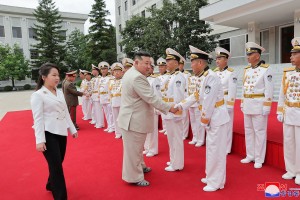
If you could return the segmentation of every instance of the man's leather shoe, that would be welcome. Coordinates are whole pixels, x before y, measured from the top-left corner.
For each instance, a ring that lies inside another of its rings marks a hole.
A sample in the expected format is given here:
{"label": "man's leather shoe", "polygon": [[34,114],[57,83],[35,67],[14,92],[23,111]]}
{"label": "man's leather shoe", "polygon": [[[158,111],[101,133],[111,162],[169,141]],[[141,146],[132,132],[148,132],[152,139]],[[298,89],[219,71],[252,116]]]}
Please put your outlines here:
{"label": "man's leather shoe", "polygon": [[287,172],[283,175],[282,174],[282,178],[288,180],[292,179],[296,176],[292,174],[293,173]]}
{"label": "man's leather shoe", "polygon": [[207,178],[202,178],[201,181],[202,183],[207,184]]}
{"label": "man's leather shoe", "polygon": [[214,188],[210,186],[206,185],[208,186],[206,186],[202,189],[207,192],[211,192],[215,191],[219,189],[223,189],[225,187],[219,188]]}
{"label": "man's leather shoe", "polygon": [[300,175],[296,175],[295,182],[295,184],[300,185]]}
{"label": "man's leather shoe", "polygon": [[248,163],[252,162],[253,160],[249,158],[245,157],[247,158],[242,159],[240,162],[245,164]]}
{"label": "man's leather shoe", "polygon": [[255,166],[253,167],[257,169],[262,168],[262,164],[260,163],[255,163],[254,165]]}

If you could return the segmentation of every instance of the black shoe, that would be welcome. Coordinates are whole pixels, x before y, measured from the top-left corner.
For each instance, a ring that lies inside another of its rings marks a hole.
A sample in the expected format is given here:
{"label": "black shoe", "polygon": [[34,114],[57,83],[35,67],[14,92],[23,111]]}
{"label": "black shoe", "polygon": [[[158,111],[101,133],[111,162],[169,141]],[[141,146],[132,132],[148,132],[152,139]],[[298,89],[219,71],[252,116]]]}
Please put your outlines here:
{"label": "black shoe", "polygon": [[77,126],[75,126],[76,130],[77,130],[81,129]]}
{"label": "black shoe", "polygon": [[46,187],[47,192],[48,191],[52,191],[52,189],[49,182],[48,184],[47,182]]}

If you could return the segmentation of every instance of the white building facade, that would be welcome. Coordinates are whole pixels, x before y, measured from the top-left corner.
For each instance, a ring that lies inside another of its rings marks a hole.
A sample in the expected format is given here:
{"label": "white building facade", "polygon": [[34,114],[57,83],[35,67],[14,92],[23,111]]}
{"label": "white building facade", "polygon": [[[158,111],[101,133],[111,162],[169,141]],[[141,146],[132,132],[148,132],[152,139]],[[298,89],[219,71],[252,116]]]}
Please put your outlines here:
{"label": "white building facade", "polygon": [[[25,57],[30,60],[34,59],[38,56],[36,52],[32,47],[32,45],[36,44],[34,29],[34,25],[36,22],[34,15],[33,16],[34,9],[18,7],[12,6],[0,5],[0,42],[4,44],[8,44],[11,46],[18,44],[23,52]],[[62,35],[68,37],[73,30],[78,29],[82,32],[84,32],[84,24],[88,17],[88,15],[82,14],[70,13],[64,12],[60,12],[63,21],[62,24]],[[15,81],[16,86],[22,86],[25,84],[33,84],[32,80],[27,78],[27,79],[20,81]],[[7,85],[11,85],[11,80],[0,80],[0,88],[1,88]]]}

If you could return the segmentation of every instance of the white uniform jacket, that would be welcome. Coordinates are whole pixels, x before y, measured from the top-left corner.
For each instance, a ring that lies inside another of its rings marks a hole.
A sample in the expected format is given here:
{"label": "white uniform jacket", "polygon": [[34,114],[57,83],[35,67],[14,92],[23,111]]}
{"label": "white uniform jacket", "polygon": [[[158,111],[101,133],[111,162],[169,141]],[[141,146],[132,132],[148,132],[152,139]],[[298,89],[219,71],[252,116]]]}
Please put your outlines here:
{"label": "white uniform jacket", "polygon": [[36,143],[37,144],[46,142],[45,135],[45,131],[47,131],[54,134],[66,136],[68,135],[67,128],[73,134],[77,132],[70,117],[64,96],[61,90],[56,90],[57,96],[50,92],[47,88],[43,86],[43,87],[35,92],[31,96],[31,106],[33,115],[34,123],[33,127],[35,131]]}
{"label": "white uniform jacket", "polygon": [[113,80],[110,80],[109,86],[109,90],[111,106],[114,107],[120,107],[121,105],[121,97],[122,83],[122,79],[118,79],[114,78]]}
{"label": "white uniform jacket", "polygon": [[149,82],[149,83],[153,90],[155,95],[161,98],[162,97],[161,90],[161,82],[159,78],[160,77],[155,75],[151,75],[147,77],[147,79]]}
{"label": "white uniform jacket", "polygon": [[289,125],[300,126],[300,122],[299,118],[300,114],[300,71],[296,71],[296,67],[293,67],[289,68],[285,68],[281,85],[281,87],[279,95],[279,99],[278,103],[277,114],[284,114],[284,123]]}
{"label": "white uniform jacket", "polygon": [[110,101],[109,90],[108,92],[109,88],[109,83],[111,79],[112,79],[114,78],[110,75],[103,77],[100,78],[99,90],[100,100],[101,105],[102,104],[108,104]]}
{"label": "white uniform jacket", "polygon": [[91,83],[92,81],[92,97],[91,95],[92,101],[100,101],[99,91],[100,81],[101,76],[100,75],[97,77],[92,78]]}
{"label": "white uniform jacket", "polygon": [[[185,97],[185,92],[186,84],[185,86],[186,81],[184,76],[183,75],[180,71],[176,71],[169,75],[169,76],[168,80],[165,85],[165,90],[162,94],[162,97],[164,101],[171,105],[172,104],[176,104],[183,100]],[[169,113],[166,115],[164,115],[164,119],[181,119],[184,117],[182,113],[178,112],[180,113],[172,114],[174,113]]]}
{"label": "white uniform jacket", "polygon": [[273,97],[273,76],[270,69],[269,65],[265,64],[261,64],[254,68],[247,66],[244,71],[243,81],[242,100],[241,106],[244,114],[263,114],[263,111],[270,111]]}
{"label": "white uniform jacket", "polygon": [[225,104],[227,105],[227,108],[229,108],[233,109],[236,97],[237,85],[237,77],[235,73],[233,68],[226,67],[221,71],[218,67],[214,70],[215,72],[221,80],[222,86],[223,87]]}

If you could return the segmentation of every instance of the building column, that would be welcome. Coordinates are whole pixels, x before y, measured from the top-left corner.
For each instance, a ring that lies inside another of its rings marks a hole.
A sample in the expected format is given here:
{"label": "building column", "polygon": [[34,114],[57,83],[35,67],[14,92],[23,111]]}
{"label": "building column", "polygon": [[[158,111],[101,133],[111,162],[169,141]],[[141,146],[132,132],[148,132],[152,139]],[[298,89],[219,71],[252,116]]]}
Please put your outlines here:
{"label": "building column", "polygon": [[275,47],[276,42],[275,31],[275,27],[270,27],[269,30],[269,63],[272,64],[276,63],[276,45]]}
{"label": "building column", "polygon": [[300,37],[300,9],[296,10],[294,12],[294,37]]}
{"label": "building column", "polygon": [[257,23],[253,22],[249,22],[248,25],[248,42],[254,42],[258,44],[260,44],[260,29]]}

